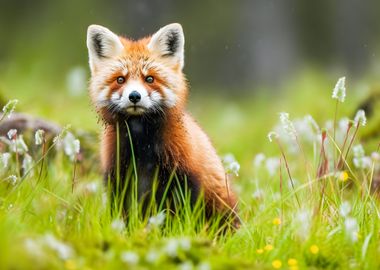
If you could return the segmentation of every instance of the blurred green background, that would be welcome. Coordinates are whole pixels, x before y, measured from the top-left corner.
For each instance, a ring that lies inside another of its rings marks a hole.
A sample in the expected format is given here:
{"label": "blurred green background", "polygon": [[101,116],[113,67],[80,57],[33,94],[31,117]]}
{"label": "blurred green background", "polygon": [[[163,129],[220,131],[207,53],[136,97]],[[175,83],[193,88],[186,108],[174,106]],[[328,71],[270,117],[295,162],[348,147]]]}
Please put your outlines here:
{"label": "blurred green background", "polygon": [[267,133],[275,123],[280,111],[289,111],[293,117],[312,113],[319,121],[333,117],[334,103],[330,101],[331,91],[337,79],[342,76],[347,76],[348,99],[342,113],[350,114],[363,99],[377,89],[380,76],[380,1],[340,0],[305,1],[301,0],[217,1],[161,1],[157,0],[121,1],[76,1],[72,0],[62,1],[37,0],[33,1],[2,1],[0,11],[0,93],[4,100],[15,98],[20,100],[18,110],[53,120],[61,124],[71,124],[76,128],[98,131],[100,126],[90,104],[86,90],[89,74],[85,41],[87,26],[94,23],[104,25],[117,33],[136,39],[153,33],[166,24],[179,21],[184,27],[186,41],[186,62],[184,70],[190,81],[191,87],[190,110],[207,130],[221,153],[232,151],[239,157],[248,159],[261,149]]}

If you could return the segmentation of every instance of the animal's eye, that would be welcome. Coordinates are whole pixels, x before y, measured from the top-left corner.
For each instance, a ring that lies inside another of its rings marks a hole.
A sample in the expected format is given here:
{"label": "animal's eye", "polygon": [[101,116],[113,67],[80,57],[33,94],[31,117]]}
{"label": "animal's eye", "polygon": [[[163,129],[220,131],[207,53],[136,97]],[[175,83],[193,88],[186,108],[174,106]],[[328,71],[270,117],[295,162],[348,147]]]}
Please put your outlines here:
{"label": "animal's eye", "polygon": [[153,83],[154,81],[154,77],[152,76],[147,76],[145,79],[146,82],[149,83]]}
{"label": "animal's eye", "polygon": [[123,84],[125,82],[125,78],[123,76],[119,76],[119,78],[118,76],[116,80],[118,84]]}

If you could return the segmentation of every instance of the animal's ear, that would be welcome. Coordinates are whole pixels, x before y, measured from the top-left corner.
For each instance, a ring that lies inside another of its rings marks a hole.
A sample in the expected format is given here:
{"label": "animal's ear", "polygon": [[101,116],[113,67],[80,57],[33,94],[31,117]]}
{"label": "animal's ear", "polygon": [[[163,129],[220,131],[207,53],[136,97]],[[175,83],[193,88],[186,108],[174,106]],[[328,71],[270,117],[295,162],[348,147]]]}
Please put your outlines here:
{"label": "animal's ear", "polygon": [[184,36],[181,24],[175,23],[166,26],[162,28],[152,36],[150,41],[148,45],[149,50],[158,52],[162,56],[167,58],[173,60],[174,63],[178,63],[182,69],[183,68],[184,62]]}
{"label": "animal's ear", "polygon": [[105,27],[97,25],[89,25],[87,32],[87,46],[89,53],[89,62],[92,73],[98,65],[102,63],[102,61],[112,58],[120,54],[124,48],[122,43],[118,36]]}

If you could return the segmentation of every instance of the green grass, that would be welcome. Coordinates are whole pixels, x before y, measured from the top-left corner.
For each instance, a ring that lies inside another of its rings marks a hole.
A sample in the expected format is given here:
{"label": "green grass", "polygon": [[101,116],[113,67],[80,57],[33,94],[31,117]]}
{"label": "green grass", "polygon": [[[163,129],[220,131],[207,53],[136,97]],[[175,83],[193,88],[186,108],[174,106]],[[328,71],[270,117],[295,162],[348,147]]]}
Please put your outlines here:
{"label": "green grass", "polygon": [[[126,224],[122,221],[121,211],[111,211],[111,205],[96,164],[89,168],[82,163],[97,163],[96,158],[75,165],[61,148],[53,147],[44,160],[45,165],[40,176],[42,148],[34,145],[34,140],[26,140],[35,165],[26,176],[20,176],[14,184],[6,177],[17,174],[23,156],[12,153],[9,167],[1,171],[0,194],[0,269],[163,269],[267,269],[378,269],[380,215],[378,198],[368,190],[380,169],[377,157],[370,159],[370,167],[358,168],[353,164],[353,150],[349,151],[344,167],[334,169],[342,149],[345,129],[338,129],[336,145],[332,142],[333,130],[330,126],[326,130],[330,143],[324,145],[329,155],[325,160],[321,152],[321,133],[326,121],[334,118],[335,103],[330,96],[335,82],[313,73],[304,75],[299,79],[289,83],[276,99],[268,93],[234,100],[213,96],[191,99],[190,109],[211,137],[221,154],[232,152],[242,166],[238,177],[231,175],[240,203],[241,229],[223,235],[216,233],[217,222],[209,223],[201,219],[202,207],[194,211],[189,208],[186,194],[179,195],[182,210],[175,216],[152,209],[155,220],[142,216],[135,205]],[[57,92],[51,102],[40,92],[41,100],[33,98],[33,94],[16,85],[14,92],[6,97],[21,99],[17,109],[41,115],[63,124],[72,123],[72,129],[98,130],[96,119],[85,97],[78,99]],[[297,140],[281,133],[279,139],[285,158],[276,142],[269,143],[266,135],[277,124],[280,111],[290,112],[291,121],[310,113],[322,128],[318,130],[297,130]],[[347,101],[339,105],[338,117],[351,116],[360,97],[349,86]],[[354,139],[353,145],[359,144],[361,135],[368,128],[359,126],[357,136],[353,127],[347,139]],[[367,157],[378,149],[368,143],[365,147]],[[323,171],[321,165],[327,159],[330,169]],[[258,152],[266,155],[256,158],[255,165],[253,161]],[[74,168],[76,172],[74,190],[73,183]],[[4,88],[12,84],[5,82]],[[295,186],[291,186],[290,176]]]}

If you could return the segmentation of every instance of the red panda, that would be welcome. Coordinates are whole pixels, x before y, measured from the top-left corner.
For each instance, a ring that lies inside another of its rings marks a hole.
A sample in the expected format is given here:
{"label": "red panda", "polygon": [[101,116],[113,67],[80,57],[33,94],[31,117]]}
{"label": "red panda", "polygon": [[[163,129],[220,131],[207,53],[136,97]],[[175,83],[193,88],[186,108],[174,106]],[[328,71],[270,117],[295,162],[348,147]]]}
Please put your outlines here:
{"label": "red panda", "polygon": [[91,73],[90,88],[90,98],[105,126],[101,141],[101,162],[105,177],[114,182],[116,177],[117,130],[119,130],[119,169],[120,179],[124,178],[131,161],[131,149],[128,139],[128,133],[132,139],[138,177],[138,192],[139,198],[150,192],[156,167],[159,171],[158,178],[160,182],[157,193],[163,193],[163,187],[171,173],[175,171],[181,182],[186,180],[193,202],[203,192],[207,213],[227,213],[236,217],[237,199],[227,180],[221,161],[207,136],[185,109],[188,92],[187,81],[182,71],[184,64],[184,34],[180,24],[174,23],[164,27],[150,37],[135,41],[118,36],[105,27],[94,25],[89,26],[87,34],[87,43]]}

